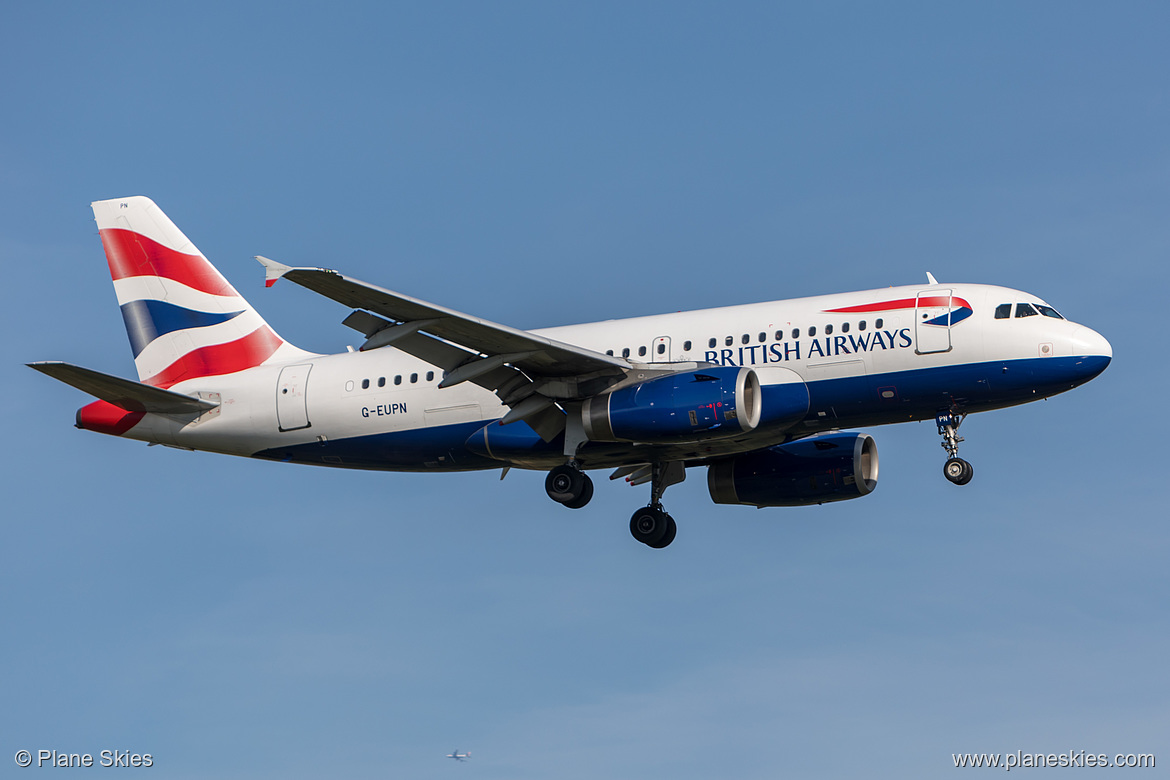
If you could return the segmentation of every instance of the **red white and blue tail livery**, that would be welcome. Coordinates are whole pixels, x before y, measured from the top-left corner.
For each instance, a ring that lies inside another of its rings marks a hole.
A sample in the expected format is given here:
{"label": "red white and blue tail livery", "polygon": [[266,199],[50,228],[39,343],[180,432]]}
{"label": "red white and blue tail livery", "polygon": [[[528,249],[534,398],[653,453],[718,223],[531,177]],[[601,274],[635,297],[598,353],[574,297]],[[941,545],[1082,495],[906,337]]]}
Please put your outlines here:
{"label": "red white and blue tail livery", "polygon": [[152,201],[142,196],[92,204],[121,312],[127,331],[141,382],[166,389],[185,381],[217,374],[232,373],[271,362],[286,362],[306,356],[280,338],[195,246]]}
{"label": "red white and blue tail livery", "polygon": [[262,257],[267,287],[284,278],[349,307],[345,323],[365,337],[361,350],[330,355],[305,352],[283,340],[158,207],[145,196],[95,202],[93,208],[138,373],[138,382],[56,361],[29,365],[98,398],[77,412],[77,427],[146,442],[287,462],[369,470],[452,471],[515,467],[545,471],[548,496],[569,508],[582,508],[594,494],[589,471],[611,469],[610,479],[650,485],[650,500],[629,521],[634,538],[656,549],[671,544],[678,528],[660,501],[666,489],[702,467],[714,502],[774,507],[818,504],[865,496],[877,485],[878,452],[872,436],[843,429],[934,418],[947,456],[943,474],[957,485],[970,481],[974,469],[958,455],[958,427],[966,415],[1050,397],[1091,380],[1107,367],[1113,352],[1104,337],[1067,319],[1035,295],[1003,287],[973,284],[926,284],[525,331],[498,324],[318,268],[294,268]]}

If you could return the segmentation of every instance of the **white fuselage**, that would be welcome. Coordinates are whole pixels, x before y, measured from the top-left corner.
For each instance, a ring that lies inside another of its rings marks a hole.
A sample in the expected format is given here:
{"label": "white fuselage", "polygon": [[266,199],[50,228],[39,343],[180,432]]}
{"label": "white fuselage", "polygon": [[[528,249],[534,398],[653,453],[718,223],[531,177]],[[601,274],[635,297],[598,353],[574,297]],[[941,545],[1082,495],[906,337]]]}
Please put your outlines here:
{"label": "white fuselage", "polygon": [[[785,368],[796,373],[809,387],[810,405],[807,418],[794,430],[760,433],[773,443],[828,429],[927,418],[955,403],[972,412],[1013,405],[1064,391],[1100,373],[1084,359],[1111,355],[1108,342],[1090,329],[1054,315],[1014,316],[1016,304],[1044,305],[1036,296],[1002,287],[960,284],[909,286],[548,328],[534,332],[552,339],[619,356],[655,370],[676,363]],[[468,382],[440,390],[441,370],[388,346],[372,351],[310,356],[290,364],[261,366],[236,373],[184,381],[170,389],[219,401],[220,407],[193,420],[149,414],[127,436],[195,449],[338,466],[410,470],[483,468],[510,465],[462,451],[461,442],[478,428],[508,413],[495,394]],[[1011,303],[1012,317],[995,318],[996,308]],[[611,453],[586,466],[619,462]],[[946,296],[950,306],[926,305]],[[538,467],[522,460],[513,465]]]}

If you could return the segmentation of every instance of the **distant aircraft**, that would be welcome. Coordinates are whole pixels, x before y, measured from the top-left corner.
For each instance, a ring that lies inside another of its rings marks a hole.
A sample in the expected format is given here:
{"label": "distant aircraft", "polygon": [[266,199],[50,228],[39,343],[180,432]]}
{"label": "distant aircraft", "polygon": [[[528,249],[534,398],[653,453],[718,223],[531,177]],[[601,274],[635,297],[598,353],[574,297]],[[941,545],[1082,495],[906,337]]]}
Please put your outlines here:
{"label": "distant aircraft", "polygon": [[[320,268],[293,268],[262,257],[268,287],[282,277],[354,309],[343,322],[366,338],[359,351],[332,355],[309,353],[283,340],[150,199],[134,197],[92,203],[140,380],[131,381],[61,362],[32,363],[33,368],[100,398],[77,411],[76,427],[168,446],[312,465],[386,471],[547,470],[545,489],[552,500],[574,509],[587,505],[595,488],[586,470],[613,469],[610,479],[650,485],[650,500],[629,521],[634,539],[657,549],[675,539],[676,523],[662,506],[663,491],[686,478],[686,469],[705,467],[712,501],[761,507],[812,505],[867,496],[877,485],[879,456],[872,436],[841,429],[934,418],[947,456],[943,474],[956,485],[969,483],[974,469],[958,455],[958,427],[968,414],[1013,406],[1059,394],[1097,377],[1111,361],[1111,344],[1090,328],[1073,323],[1035,295],[1002,287],[972,284],[925,284],[523,331],[396,293]],[[501,292],[524,297],[523,283],[502,279]],[[763,290],[767,278],[743,282]],[[566,295],[573,277],[562,270]]]}
{"label": "distant aircraft", "polygon": [[457,749],[451,754],[448,754],[446,757],[454,759],[457,761],[462,762],[471,757],[469,752],[461,754]]}

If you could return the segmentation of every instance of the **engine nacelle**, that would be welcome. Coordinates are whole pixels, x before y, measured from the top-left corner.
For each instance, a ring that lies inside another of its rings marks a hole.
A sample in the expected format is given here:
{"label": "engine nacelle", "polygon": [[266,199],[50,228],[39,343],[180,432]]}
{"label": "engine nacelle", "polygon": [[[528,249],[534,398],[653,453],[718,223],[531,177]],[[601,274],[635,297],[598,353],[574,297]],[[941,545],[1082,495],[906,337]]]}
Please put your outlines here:
{"label": "engine nacelle", "polygon": [[842,434],[819,436],[748,453],[711,464],[708,471],[708,486],[712,500],[719,504],[739,504],[755,506],[803,506],[857,498],[869,494],[877,486],[878,458],[876,443],[868,434]]}
{"label": "engine nacelle", "polygon": [[666,375],[587,399],[582,408],[583,426],[590,440],[655,442],[736,436],[751,431],[759,424],[761,413],[761,393],[759,380],[754,370],[744,367],[714,367]]}

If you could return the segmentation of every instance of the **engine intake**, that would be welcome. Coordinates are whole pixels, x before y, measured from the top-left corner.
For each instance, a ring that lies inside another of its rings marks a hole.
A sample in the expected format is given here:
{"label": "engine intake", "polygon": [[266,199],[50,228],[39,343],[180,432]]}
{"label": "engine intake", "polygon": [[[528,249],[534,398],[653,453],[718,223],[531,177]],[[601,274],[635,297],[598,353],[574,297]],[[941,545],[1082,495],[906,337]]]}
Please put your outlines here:
{"label": "engine intake", "polygon": [[752,368],[714,367],[666,375],[587,399],[582,408],[583,425],[589,438],[596,441],[629,441],[652,442],[736,436],[755,429],[761,418],[761,392],[759,379]]}
{"label": "engine intake", "polygon": [[784,506],[803,506],[851,499],[867,495],[876,488],[878,473],[878,454],[874,439],[866,434],[832,434],[797,441],[744,454],[711,464],[708,470],[708,486],[712,500],[719,504],[740,504],[761,507]]}

